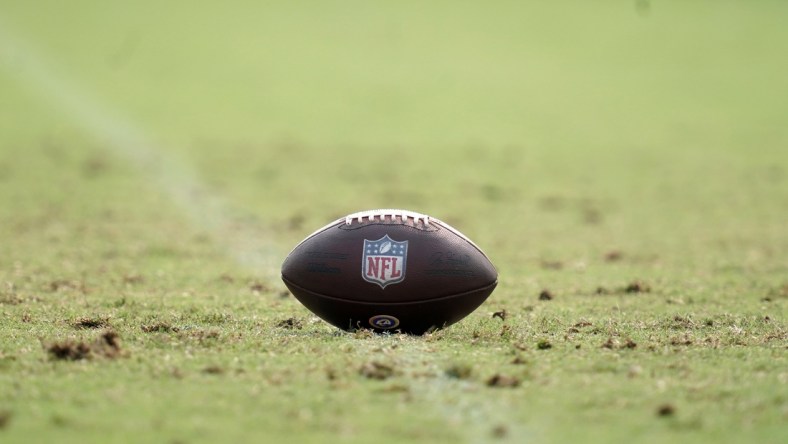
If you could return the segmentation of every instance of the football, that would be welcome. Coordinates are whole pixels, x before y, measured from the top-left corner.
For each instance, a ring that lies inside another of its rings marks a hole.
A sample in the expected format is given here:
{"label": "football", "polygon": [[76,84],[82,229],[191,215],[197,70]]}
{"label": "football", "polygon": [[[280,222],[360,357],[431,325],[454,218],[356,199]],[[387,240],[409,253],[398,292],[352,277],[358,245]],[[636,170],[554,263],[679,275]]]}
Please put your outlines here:
{"label": "football", "polygon": [[484,252],[463,234],[440,220],[418,213],[402,210],[374,210],[356,213],[335,221],[316,231],[297,245],[282,264],[282,279],[290,291],[304,306],[329,323],[348,331],[359,329],[419,334],[448,326],[462,319],[484,302],[497,286],[497,271]]}

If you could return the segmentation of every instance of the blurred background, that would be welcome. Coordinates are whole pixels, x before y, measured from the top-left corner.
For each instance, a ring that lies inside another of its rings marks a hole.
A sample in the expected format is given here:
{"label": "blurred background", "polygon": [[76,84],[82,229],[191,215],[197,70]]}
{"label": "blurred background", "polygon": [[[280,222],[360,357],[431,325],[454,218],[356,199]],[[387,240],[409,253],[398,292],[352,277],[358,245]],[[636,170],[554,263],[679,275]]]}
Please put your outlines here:
{"label": "blurred background", "polygon": [[[710,248],[785,247],[788,86],[786,3],[778,1],[652,1],[646,0],[530,2],[409,2],[325,1],[305,2],[239,1],[230,3],[83,1],[64,2],[4,1],[0,9],[0,180],[7,218],[49,211],[61,218],[108,217],[107,209],[115,209],[116,223],[157,219],[173,205],[171,196],[196,187],[206,194],[186,198],[171,214],[201,213],[207,196],[218,196],[228,204],[197,217],[222,219],[227,207],[240,211],[242,224],[261,226],[282,254],[301,237],[332,218],[367,207],[406,207],[451,221],[491,250],[505,269],[553,256],[585,257],[613,247],[635,249],[647,254],[681,246],[672,261],[715,260],[693,252]],[[197,230],[214,230],[210,220]]]}
{"label": "blurred background", "polygon": [[[321,1],[231,1],[1,0],[0,13],[0,434],[8,440],[69,442],[146,441],[293,441],[324,443],[329,433],[347,442],[436,442],[537,441],[776,442],[785,434],[785,301],[788,296],[788,2],[783,0]],[[496,293],[466,320],[431,337],[343,335],[316,319],[283,290],[278,269],[289,249],[313,230],[350,212],[383,207],[416,210],[447,221],[482,246],[501,273]],[[101,329],[112,328],[123,341],[110,357],[56,363],[51,344],[94,347]],[[371,358],[391,365],[392,381],[371,380],[358,369]],[[499,375],[509,377],[509,388],[495,385]]]}

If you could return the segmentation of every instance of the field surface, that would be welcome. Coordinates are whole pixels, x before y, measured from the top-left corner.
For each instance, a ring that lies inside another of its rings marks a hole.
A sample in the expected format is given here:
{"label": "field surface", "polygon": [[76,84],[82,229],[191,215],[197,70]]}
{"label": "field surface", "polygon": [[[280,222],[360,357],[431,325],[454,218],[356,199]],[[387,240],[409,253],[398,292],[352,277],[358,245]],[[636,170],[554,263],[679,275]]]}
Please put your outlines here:
{"label": "field surface", "polygon": [[[0,442],[161,442],[436,443],[785,442],[788,437],[788,74],[788,3],[780,1],[306,2],[69,1],[7,1],[0,2]],[[277,269],[291,247],[316,228],[351,211],[388,207],[418,210],[452,223],[484,248],[500,271],[500,286],[485,304],[459,324],[423,337],[340,332],[311,315],[281,285]]]}

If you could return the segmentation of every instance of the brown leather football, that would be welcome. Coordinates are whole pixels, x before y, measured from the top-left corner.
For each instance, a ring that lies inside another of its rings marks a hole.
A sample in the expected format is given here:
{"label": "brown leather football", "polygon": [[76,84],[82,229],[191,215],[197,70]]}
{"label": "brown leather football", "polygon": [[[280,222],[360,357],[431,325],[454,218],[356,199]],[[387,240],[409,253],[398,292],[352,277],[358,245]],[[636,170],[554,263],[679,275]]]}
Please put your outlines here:
{"label": "brown leather football", "polygon": [[353,214],[338,220],[316,231],[296,246],[282,264],[282,279],[295,297],[310,310],[326,321],[344,330],[366,329],[417,334],[448,326],[462,319],[485,301],[497,285],[497,271],[485,254],[469,239],[445,223],[425,215],[403,210],[372,210]]}

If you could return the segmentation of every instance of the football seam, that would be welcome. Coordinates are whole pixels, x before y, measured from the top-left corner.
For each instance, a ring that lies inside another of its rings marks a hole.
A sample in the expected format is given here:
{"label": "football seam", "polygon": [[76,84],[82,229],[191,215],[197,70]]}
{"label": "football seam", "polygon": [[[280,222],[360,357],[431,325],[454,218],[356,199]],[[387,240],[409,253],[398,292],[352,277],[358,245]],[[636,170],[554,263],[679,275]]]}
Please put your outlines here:
{"label": "football seam", "polygon": [[497,271],[494,265],[485,252],[474,242],[455,228],[442,221],[433,218],[432,222],[433,222],[441,228],[442,228],[453,234],[470,245],[480,253],[493,267]]}
{"label": "football seam", "polygon": [[310,239],[326,231],[335,226],[344,219],[339,219],[324,226],[315,231],[306,237],[294,247],[286,257],[285,262],[286,262],[295,250]]}
{"label": "football seam", "polygon": [[427,229],[414,226],[399,222],[394,223],[388,222],[364,222],[361,224],[357,224],[357,226],[349,226],[348,225],[346,229],[343,225],[338,225],[337,228],[345,231],[362,229],[369,226],[400,226],[405,227],[416,230],[430,233],[440,231],[442,227],[437,225],[430,221],[431,222],[427,225],[433,229]]}
{"label": "football seam", "polygon": [[345,302],[366,305],[402,305],[418,303],[433,302],[457,297],[485,290],[489,288],[497,286],[498,281],[497,279],[489,284],[472,290],[434,298],[409,301],[395,302],[384,301],[376,302],[361,301],[325,295],[305,288],[292,282],[283,275],[280,278],[288,284],[298,289],[309,293],[313,295],[328,299]]}
{"label": "football seam", "polygon": [[[344,223],[344,219],[340,219],[317,230],[305,238],[294,247],[288,254],[285,260],[285,263],[295,250],[303,244],[316,236],[333,228],[341,229],[346,231],[347,229],[342,228],[339,222]],[[454,234],[452,230],[440,224],[435,224],[435,231],[422,229],[417,227],[411,226],[404,224],[366,223],[368,224],[350,229],[353,230],[360,229],[368,226],[375,225],[401,226],[429,233],[440,231],[442,228]],[[471,242],[468,242],[473,246],[486,258],[486,255],[475,245]],[[460,236],[461,239],[468,240]],[[433,224],[432,220],[429,224]]]}

